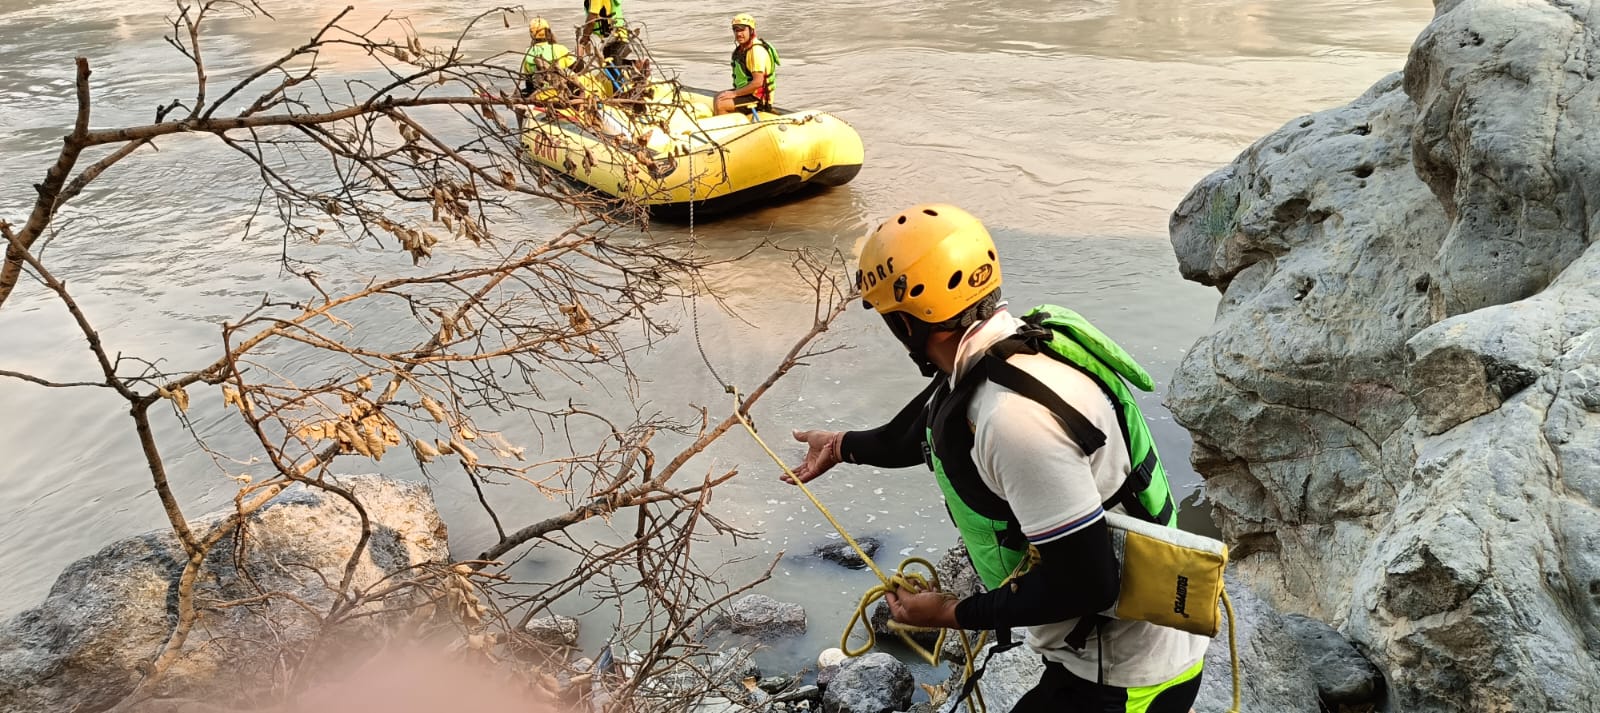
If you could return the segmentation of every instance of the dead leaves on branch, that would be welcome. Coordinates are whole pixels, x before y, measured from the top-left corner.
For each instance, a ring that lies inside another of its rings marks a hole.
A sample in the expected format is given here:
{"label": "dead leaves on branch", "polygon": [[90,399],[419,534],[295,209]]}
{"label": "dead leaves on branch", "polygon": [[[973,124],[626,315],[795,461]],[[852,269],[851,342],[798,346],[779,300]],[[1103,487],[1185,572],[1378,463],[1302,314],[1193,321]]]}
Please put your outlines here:
{"label": "dead leaves on branch", "polygon": [[166,399],[171,400],[180,413],[186,413],[189,406],[189,398],[186,390],[180,385],[174,385],[170,387],[158,387],[157,392],[160,397]]}
{"label": "dead leaves on branch", "polygon": [[337,442],[341,454],[356,453],[380,461],[387,449],[401,444],[401,432],[394,422],[381,412],[359,416],[355,413],[341,414],[338,418],[318,421],[303,425],[294,434],[302,440],[313,443],[324,440]]}

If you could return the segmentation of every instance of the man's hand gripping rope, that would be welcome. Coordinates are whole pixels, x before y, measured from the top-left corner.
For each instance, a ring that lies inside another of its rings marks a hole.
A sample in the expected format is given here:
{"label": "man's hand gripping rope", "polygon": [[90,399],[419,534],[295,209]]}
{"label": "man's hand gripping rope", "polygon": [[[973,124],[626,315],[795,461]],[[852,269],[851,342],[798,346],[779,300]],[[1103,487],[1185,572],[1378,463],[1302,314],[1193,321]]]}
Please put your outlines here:
{"label": "man's hand gripping rope", "polygon": [[[933,565],[925,559],[913,557],[903,561],[893,576],[886,576],[854,539],[807,487],[805,483],[819,473],[809,463],[801,468],[809,477],[795,474],[760,437],[742,409],[742,401],[735,387],[727,386],[727,391],[734,396],[734,415],[768,455],[785,472],[785,481],[798,485],[806,496],[879,579],[880,584],[871,588],[864,594],[841,639],[840,648],[850,657],[862,655],[875,646],[875,636],[866,613],[869,607],[880,598],[888,597],[891,609],[897,619],[902,617],[943,624],[932,652],[911,639],[910,633],[932,629],[891,621],[888,626],[898,634],[911,649],[931,665],[937,665],[949,629],[958,628],[954,618],[954,597],[947,593],[940,593],[938,577]],[[850,635],[858,621],[864,624],[867,640],[863,646],[852,649],[849,644]],[[962,631],[962,640],[969,662],[973,653],[971,644]],[[926,570],[926,575],[906,570],[914,565]],[[835,441],[832,456],[836,460],[838,445]],[[935,592],[938,596],[921,596]]]}

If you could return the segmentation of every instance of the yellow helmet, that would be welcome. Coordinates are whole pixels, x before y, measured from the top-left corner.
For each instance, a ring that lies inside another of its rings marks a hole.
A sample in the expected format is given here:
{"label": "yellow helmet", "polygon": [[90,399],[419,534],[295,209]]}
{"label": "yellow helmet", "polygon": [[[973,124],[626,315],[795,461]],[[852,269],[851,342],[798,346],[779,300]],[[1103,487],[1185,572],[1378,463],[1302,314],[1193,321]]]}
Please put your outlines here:
{"label": "yellow helmet", "polygon": [[529,32],[531,36],[537,39],[542,35],[553,35],[550,24],[544,18],[535,16],[529,23]]}
{"label": "yellow helmet", "polygon": [[753,31],[756,27],[756,22],[753,16],[747,13],[739,13],[732,20],[732,25],[737,26],[742,25],[751,28]]}
{"label": "yellow helmet", "polygon": [[924,204],[907,209],[878,227],[868,237],[861,251],[856,281],[865,304],[883,315],[899,312],[928,324],[938,324],[957,316],[998,288],[1002,280],[994,242],[980,221],[962,209],[947,204]]}

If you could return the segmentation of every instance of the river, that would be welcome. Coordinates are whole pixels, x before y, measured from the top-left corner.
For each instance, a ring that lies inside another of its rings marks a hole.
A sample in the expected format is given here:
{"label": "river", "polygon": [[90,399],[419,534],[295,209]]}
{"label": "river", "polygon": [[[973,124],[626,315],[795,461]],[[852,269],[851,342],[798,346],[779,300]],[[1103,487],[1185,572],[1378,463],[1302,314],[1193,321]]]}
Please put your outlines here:
{"label": "river", "polygon": [[[1190,186],[1263,134],[1300,115],[1346,102],[1403,64],[1409,44],[1433,13],[1426,0],[1121,0],[750,3],[628,0],[628,19],[642,23],[658,62],[694,86],[727,82],[728,19],[739,10],[756,14],[761,35],[781,50],[780,105],[830,110],[853,124],[866,142],[866,165],[853,183],[820,195],[693,227],[706,255],[736,255],[768,239],[785,246],[849,249],[868,225],[924,200],[958,203],[987,222],[1003,255],[1007,295],[1015,306],[1050,302],[1074,307],[1121,341],[1164,385],[1187,347],[1208,329],[1218,298],[1214,290],[1181,281],[1166,236],[1167,216]],[[113,350],[197,366],[214,357],[219,323],[242,313],[285,278],[278,272],[279,239],[242,230],[258,184],[236,157],[200,139],[174,139],[117,167],[81,197],[47,252]],[[165,524],[120,401],[88,389],[55,390],[0,377],[0,617],[37,604],[62,566],[118,538]],[[192,71],[162,39],[170,6],[160,1],[114,4],[76,0],[0,0],[0,217],[19,224],[72,116],[72,57],[85,54],[95,69],[96,127],[149,122],[155,106],[192,93]],[[891,414],[917,387],[918,377],[875,317],[853,308],[831,336],[856,347],[815,360],[756,408],[765,435],[779,441],[789,426],[868,427]],[[738,318],[700,306],[700,338],[721,378],[752,386],[808,323],[807,294],[787,280],[784,259],[769,252],[711,274]],[[955,541],[927,472],[841,467],[815,488],[853,534],[881,536],[886,560],[937,553]],[[714,558],[803,553],[826,540],[826,525],[741,433],[732,433],[705,461],[743,470],[717,497],[718,513],[764,537],[733,551],[713,542],[703,553]],[[27,282],[0,312],[0,368],[65,380],[95,378],[92,361],[61,307]],[[800,664],[833,641],[870,576],[790,556],[761,591],[808,607],[809,634],[775,649],[778,665]],[[220,73],[261,63],[304,39],[332,5],[292,0],[267,4],[275,18],[221,20],[211,41]],[[637,360],[643,401],[682,417],[692,404],[726,405],[687,329]],[[167,414],[157,432],[191,514],[225,505],[234,485]],[[1187,463],[1188,441],[1157,396],[1143,401],[1191,528],[1209,529],[1200,482]],[[434,487],[458,557],[478,552],[494,534],[458,473],[438,472]],[[424,36],[444,37],[484,5],[401,0],[355,10],[363,21],[390,11],[410,17]],[[222,447],[249,443],[214,398],[192,414],[197,432]],[[393,261],[375,250],[318,248],[311,255],[375,270]],[[473,46],[484,53],[521,51],[526,36],[517,21]],[[520,228],[537,233],[569,222],[556,207],[529,203]],[[558,26],[578,23],[577,2],[528,5]],[[554,506],[535,498],[504,516],[518,524]],[[389,476],[420,477],[412,463],[383,463]],[[656,234],[683,238],[690,226],[656,225]],[[760,563],[729,567],[734,579]]]}

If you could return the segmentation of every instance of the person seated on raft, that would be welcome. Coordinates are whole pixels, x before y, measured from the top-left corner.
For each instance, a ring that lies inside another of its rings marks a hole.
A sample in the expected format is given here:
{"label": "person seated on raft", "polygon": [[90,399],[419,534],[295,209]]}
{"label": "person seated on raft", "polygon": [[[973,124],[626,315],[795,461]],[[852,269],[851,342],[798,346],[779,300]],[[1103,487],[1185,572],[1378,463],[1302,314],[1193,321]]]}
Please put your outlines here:
{"label": "person seated on raft", "polygon": [[731,56],[732,75],[734,88],[717,94],[715,100],[715,114],[731,113],[745,107],[752,107],[759,112],[771,112],[776,69],[780,61],[775,49],[763,39],[757,38],[755,19],[750,14],[742,13],[733,18],[732,27],[736,44]]}
{"label": "person seated on raft", "polygon": [[555,84],[556,73],[563,73],[573,70],[576,60],[568,48],[556,41],[548,21],[541,17],[534,17],[529,24],[529,30],[532,43],[525,56],[522,64],[522,72],[524,77],[523,96],[530,96],[541,88]]}

